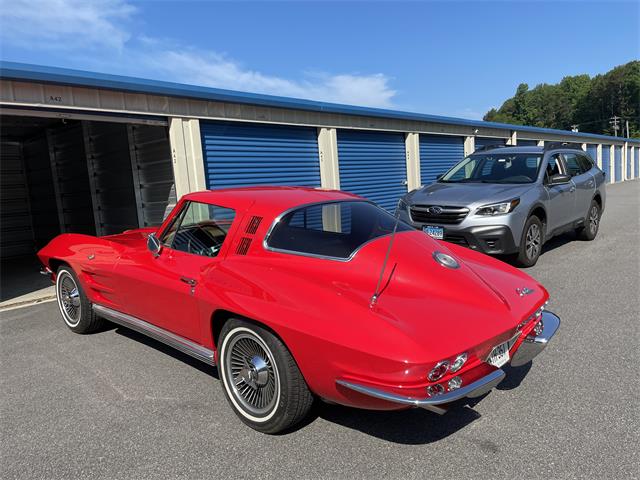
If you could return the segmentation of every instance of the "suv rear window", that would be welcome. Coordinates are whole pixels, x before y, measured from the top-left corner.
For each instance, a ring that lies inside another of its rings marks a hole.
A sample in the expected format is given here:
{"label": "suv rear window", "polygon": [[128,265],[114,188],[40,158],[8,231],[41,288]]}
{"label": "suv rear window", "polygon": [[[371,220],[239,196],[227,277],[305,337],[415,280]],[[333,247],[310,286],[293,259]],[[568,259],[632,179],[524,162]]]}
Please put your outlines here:
{"label": "suv rear window", "polygon": [[[346,201],[315,204],[298,208],[287,213],[276,223],[266,240],[266,244],[269,249],[306,255],[326,257],[336,259],[348,259],[364,244],[376,238],[392,233],[396,221],[395,217],[376,205],[363,201]],[[399,220],[397,231],[411,231],[412,227]]]}

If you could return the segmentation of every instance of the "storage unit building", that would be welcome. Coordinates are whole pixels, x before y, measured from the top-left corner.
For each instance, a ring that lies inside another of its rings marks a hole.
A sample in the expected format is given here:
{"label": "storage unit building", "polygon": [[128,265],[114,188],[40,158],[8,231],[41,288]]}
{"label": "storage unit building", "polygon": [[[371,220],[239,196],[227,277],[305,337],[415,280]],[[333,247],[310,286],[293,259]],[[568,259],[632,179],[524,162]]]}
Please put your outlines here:
{"label": "storage unit building", "polygon": [[399,198],[407,192],[406,156],[404,135],[400,133],[351,130],[338,130],[337,135],[337,146],[339,162],[340,186],[342,190],[366,197],[389,211],[394,210]]}
{"label": "storage unit building", "polygon": [[205,175],[208,188],[212,189],[256,185],[291,185],[317,187],[321,185],[317,137],[316,129],[312,128],[224,122],[202,122],[201,126],[203,155],[205,164]]}
{"label": "storage unit building", "polygon": [[[518,145],[534,145],[541,141],[587,144],[587,150],[596,160],[598,147],[602,149],[603,168],[611,182],[609,145],[615,145],[617,154],[632,146],[633,161],[627,153],[626,171],[637,176],[640,140],[403,112],[284,98],[53,68],[0,62],[1,196],[1,259],[29,256],[60,232],[77,232],[104,235],[135,227],[160,225],[169,205],[188,191],[252,185],[301,185],[309,187],[338,188],[361,195],[393,212],[399,198],[409,190],[431,182],[475,148],[491,145],[505,145],[510,138]],[[621,163],[616,163],[616,179],[622,180]]]}
{"label": "storage unit building", "polygon": [[622,148],[619,146],[614,146],[614,177],[613,182],[617,182],[622,180]]}
{"label": "storage unit building", "polygon": [[605,173],[607,183],[611,183],[613,180],[611,175],[610,152],[610,145],[602,145],[602,169]]}
{"label": "storage unit building", "polygon": [[453,166],[464,158],[464,137],[421,134],[419,138],[420,168],[420,176],[422,185],[427,185],[435,181],[438,176],[444,174]]}

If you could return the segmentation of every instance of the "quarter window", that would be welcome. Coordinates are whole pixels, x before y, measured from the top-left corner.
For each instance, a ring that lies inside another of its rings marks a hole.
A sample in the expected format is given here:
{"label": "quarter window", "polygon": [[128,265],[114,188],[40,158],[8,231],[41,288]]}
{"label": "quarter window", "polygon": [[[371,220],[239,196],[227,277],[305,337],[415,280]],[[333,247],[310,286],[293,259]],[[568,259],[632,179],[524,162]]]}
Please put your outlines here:
{"label": "quarter window", "polygon": [[168,248],[192,254],[209,257],[217,256],[227,235],[236,213],[231,209],[219,206],[197,202],[187,202],[163,236],[161,241]]}
{"label": "quarter window", "polygon": [[567,170],[567,173],[573,177],[584,173],[582,166],[580,165],[579,156],[575,154],[564,154],[564,157]]}
{"label": "quarter window", "polygon": [[583,155],[578,155],[578,161],[580,165],[583,172],[586,172],[590,170],[593,166],[593,164],[591,160],[587,157]]}

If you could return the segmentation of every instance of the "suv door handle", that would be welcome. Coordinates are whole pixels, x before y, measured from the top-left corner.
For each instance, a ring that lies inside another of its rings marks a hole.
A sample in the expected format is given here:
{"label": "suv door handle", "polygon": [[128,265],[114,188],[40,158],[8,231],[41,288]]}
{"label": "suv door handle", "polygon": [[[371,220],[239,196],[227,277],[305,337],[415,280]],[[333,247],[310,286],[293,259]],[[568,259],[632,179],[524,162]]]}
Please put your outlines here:
{"label": "suv door handle", "polygon": [[194,279],[186,277],[181,277],[180,280],[181,281],[185,283],[186,283],[192,287],[194,287],[197,285],[197,281]]}
{"label": "suv door handle", "polygon": [[594,185],[594,181],[592,180],[590,180],[587,184],[588,187],[593,187]]}
{"label": "suv door handle", "polygon": [[571,193],[575,192],[576,188],[575,186],[571,186],[569,190],[570,194]]}

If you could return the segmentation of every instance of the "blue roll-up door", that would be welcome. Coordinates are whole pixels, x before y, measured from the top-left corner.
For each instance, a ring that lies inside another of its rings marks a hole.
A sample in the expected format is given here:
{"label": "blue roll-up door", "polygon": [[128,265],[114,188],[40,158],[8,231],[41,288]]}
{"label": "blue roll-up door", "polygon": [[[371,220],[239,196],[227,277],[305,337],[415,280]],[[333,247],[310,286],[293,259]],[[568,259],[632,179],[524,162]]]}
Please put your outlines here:
{"label": "blue roll-up door", "polygon": [[595,144],[587,144],[587,152],[588,154],[594,162],[595,163],[597,163],[597,145]]}
{"label": "blue roll-up door", "polygon": [[435,181],[437,176],[441,175],[448,171],[454,165],[464,158],[464,138],[438,135],[426,135],[420,134],[419,138],[420,164],[421,184],[427,185]]}
{"label": "blue roll-up door", "polygon": [[255,185],[308,186],[313,187],[320,186],[320,170],[316,128],[221,122],[200,122],[207,188],[212,189]]}
{"label": "blue roll-up door", "polygon": [[614,165],[615,181],[618,182],[623,180],[622,175],[622,149],[618,146],[614,146]]}
{"label": "blue roll-up door", "polygon": [[476,150],[482,147],[493,145],[505,145],[507,141],[503,138],[481,137],[475,137],[475,148]]}
{"label": "blue roll-up door", "polygon": [[399,198],[407,192],[406,157],[404,135],[399,133],[346,130],[338,130],[337,135],[340,182],[341,190],[355,193],[371,200],[389,211],[393,211]]}
{"label": "blue roll-up door", "polygon": [[537,142],[536,140],[522,139],[517,139],[517,146],[537,146]]}
{"label": "blue roll-up door", "polygon": [[606,175],[606,179],[607,183],[611,183],[613,181],[611,177],[610,168],[610,146],[606,145],[602,145],[602,169]]}
{"label": "blue roll-up door", "polygon": [[632,161],[631,157],[632,153],[632,147],[628,146],[627,148],[626,155],[626,179],[631,179],[633,178],[632,173]]}

